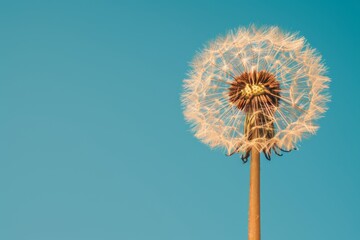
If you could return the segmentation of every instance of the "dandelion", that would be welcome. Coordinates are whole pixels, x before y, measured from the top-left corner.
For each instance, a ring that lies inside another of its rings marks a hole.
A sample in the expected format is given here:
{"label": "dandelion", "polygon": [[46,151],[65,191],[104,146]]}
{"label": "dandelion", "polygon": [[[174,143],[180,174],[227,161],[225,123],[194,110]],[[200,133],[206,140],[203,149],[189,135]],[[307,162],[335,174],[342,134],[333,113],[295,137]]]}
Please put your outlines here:
{"label": "dandelion", "polygon": [[284,153],[296,149],[296,144],[303,138],[315,133],[318,128],[316,122],[326,110],[326,104],[330,98],[327,92],[329,78],[325,75],[326,69],[319,54],[311,48],[304,38],[295,34],[282,32],[278,27],[258,28],[252,26],[248,28],[241,28],[215,40],[207,45],[195,58],[192,64],[192,69],[184,83],[184,90],[182,97],[185,118],[191,125],[196,137],[210,146],[224,148],[228,156],[239,153],[243,162],[247,162],[251,154],[251,165],[249,221],[249,239],[260,239],[259,184],[259,167],[260,151],[269,161],[273,153],[280,156]]}

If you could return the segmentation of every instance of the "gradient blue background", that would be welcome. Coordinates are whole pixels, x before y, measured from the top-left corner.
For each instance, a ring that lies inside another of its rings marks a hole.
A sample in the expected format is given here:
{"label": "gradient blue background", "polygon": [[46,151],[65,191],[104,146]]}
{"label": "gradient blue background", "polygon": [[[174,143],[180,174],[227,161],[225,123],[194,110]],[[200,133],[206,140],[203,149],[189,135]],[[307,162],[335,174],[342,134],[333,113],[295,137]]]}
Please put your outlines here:
{"label": "gradient blue background", "polygon": [[360,105],[359,52],[360,34],[359,7],[355,1],[346,1],[212,1],[0,1],[0,240],[52,240],[105,239],[138,240],[247,239],[247,217],[249,164],[244,165],[238,157],[226,158],[221,150],[211,150],[194,138],[183,118],[179,98],[182,91],[182,82],[194,53],[202,48],[203,44],[228,30],[253,23],[258,24],[277,25],[288,31],[300,31],[322,54],[330,71],[332,99],[326,117],[320,120],[321,128],[316,136],[302,142],[299,150],[280,158],[276,157],[270,162],[262,159],[262,239],[290,240],[319,240],[360,239],[360,167],[359,140]]}

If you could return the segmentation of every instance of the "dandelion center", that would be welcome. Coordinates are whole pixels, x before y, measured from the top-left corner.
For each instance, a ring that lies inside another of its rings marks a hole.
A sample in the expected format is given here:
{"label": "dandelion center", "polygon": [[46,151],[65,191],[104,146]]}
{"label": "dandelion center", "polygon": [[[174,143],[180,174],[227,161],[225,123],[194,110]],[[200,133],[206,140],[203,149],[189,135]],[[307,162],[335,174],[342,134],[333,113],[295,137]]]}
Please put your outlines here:
{"label": "dandelion center", "polygon": [[244,111],[247,113],[251,112],[255,112],[259,110],[264,110],[272,112],[279,104],[280,95],[280,91],[281,91],[279,82],[276,79],[274,75],[264,70],[259,72],[255,71],[251,72],[245,72],[235,78],[231,84],[229,90],[229,101],[239,109]]}

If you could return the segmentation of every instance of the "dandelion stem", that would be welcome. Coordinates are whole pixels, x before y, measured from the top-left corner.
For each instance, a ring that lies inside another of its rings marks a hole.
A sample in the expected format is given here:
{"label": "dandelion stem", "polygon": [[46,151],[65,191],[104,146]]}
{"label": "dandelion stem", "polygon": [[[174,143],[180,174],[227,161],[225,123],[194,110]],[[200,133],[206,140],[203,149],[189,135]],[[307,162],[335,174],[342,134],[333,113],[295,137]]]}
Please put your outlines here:
{"label": "dandelion stem", "polygon": [[248,240],[260,240],[260,154],[259,150],[254,146],[251,151],[250,170],[250,183],[249,202],[249,206],[248,227]]}

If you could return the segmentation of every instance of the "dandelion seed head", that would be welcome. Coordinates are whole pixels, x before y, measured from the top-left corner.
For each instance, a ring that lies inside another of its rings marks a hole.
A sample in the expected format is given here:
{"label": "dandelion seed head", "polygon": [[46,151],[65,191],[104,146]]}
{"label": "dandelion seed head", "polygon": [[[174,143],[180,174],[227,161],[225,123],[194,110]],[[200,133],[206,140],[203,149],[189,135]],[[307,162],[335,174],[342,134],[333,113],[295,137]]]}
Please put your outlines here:
{"label": "dandelion seed head", "polygon": [[258,28],[252,26],[248,28],[241,28],[211,42],[194,58],[188,78],[184,82],[184,90],[182,97],[185,118],[191,125],[196,137],[212,147],[220,147],[225,149],[228,154],[241,153],[243,160],[247,159],[250,149],[255,147],[269,158],[272,150],[277,154],[281,150],[288,151],[294,149],[296,145],[302,138],[315,133],[318,128],[316,120],[321,117],[326,110],[326,104],[329,100],[329,95],[327,91],[329,79],[326,75],[326,70],[320,55],[301,37],[296,34],[283,32],[278,27]]}

